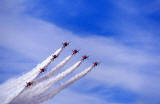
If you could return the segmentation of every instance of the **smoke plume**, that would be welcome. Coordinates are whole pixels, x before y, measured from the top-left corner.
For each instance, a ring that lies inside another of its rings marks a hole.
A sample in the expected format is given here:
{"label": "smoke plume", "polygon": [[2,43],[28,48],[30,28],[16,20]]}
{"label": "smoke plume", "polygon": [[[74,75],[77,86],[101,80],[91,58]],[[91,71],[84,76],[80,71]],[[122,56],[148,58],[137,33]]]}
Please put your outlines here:
{"label": "smoke plume", "polygon": [[24,74],[17,78],[13,78],[9,80],[0,86],[0,100],[1,104],[39,104],[53,97],[65,88],[84,76],[96,66],[97,64],[95,63],[91,66],[86,69],[80,73],[71,78],[63,84],[55,89],[52,88],[54,84],[66,77],[67,75],[71,74],[74,70],[78,68],[85,59],[89,57],[86,56],[83,56],[81,60],[78,61],[70,67],[64,71],[55,76],[54,75],[57,71],[61,69],[72,57],[72,56],[78,52],[77,50],[74,50],[72,54],[68,56],[57,65],[53,68],[46,74],[39,78],[38,77],[40,74],[46,70],[48,65],[55,59],[59,56],[62,51],[69,43],[65,42],[64,44],[63,42],[63,47],[59,48],[56,52],[51,55],[45,60],[41,63],[39,64],[29,72],[25,74]]}

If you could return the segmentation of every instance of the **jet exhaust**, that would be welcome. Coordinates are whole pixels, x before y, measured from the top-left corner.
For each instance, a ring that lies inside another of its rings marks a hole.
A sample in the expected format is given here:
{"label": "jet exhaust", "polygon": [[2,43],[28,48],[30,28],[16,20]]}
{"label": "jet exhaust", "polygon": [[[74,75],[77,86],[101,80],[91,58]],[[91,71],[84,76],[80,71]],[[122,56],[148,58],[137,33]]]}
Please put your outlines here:
{"label": "jet exhaust", "polygon": [[42,75],[44,71],[46,71],[48,65],[54,60],[58,57],[65,47],[69,45],[69,43],[68,42],[64,42],[61,48],[59,48],[56,52],[52,54],[46,59],[41,63],[39,64],[33,69],[29,72],[17,78],[14,78],[9,80],[5,83],[1,85],[0,86],[0,100],[1,104],[39,104],[53,97],[67,87],[76,81],[85,76],[89,72],[96,66],[100,63],[94,61],[93,65],[92,65],[80,73],[71,78],[64,83],[62,85],[46,94],[46,92],[50,90],[54,84],[58,82],[70,74],[79,67],[84,60],[88,58],[88,56],[82,56],[82,59],[78,61],[70,67],[64,71],[55,76],[53,75],[57,72],[76,54],[80,51],[76,50],[73,50],[72,53],[63,60],[57,65],[53,68],[46,74],[39,78],[38,77],[41,73]]}

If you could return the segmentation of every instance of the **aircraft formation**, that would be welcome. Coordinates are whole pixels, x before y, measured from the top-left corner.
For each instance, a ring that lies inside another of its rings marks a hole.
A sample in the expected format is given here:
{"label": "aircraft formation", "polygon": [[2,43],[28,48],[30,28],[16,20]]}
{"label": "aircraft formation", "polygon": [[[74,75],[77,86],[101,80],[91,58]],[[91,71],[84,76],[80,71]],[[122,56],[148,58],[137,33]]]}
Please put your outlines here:
{"label": "aircraft formation", "polygon": [[[69,44],[69,42],[64,42],[62,47],[64,48],[68,46]],[[79,52],[79,50],[76,50],[76,49],[72,51],[72,55],[73,55]],[[32,82],[26,82],[26,87],[28,87],[32,85]],[[84,55],[83,57],[82,55],[82,60],[84,60],[88,58],[89,56]],[[47,69],[44,68],[40,69],[40,73],[47,71],[45,70]],[[53,60],[59,56],[57,55],[52,55],[52,60]],[[94,62],[93,65],[94,67],[98,65],[99,63],[98,62]]]}
{"label": "aircraft formation", "polygon": [[[52,54],[30,71],[29,72],[22,75],[17,78],[14,78],[14,80],[6,82],[2,88],[0,89],[4,89],[3,92],[0,93],[0,102],[3,104],[39,104],[53,97],[65,88],[86,75],[95,67],[100,63],[98,62],[94,62],[87,68],[81,72],[72,77],[63,84],[56,89],[54,91],[47,94],[44,93],[48,91],[48,90],[52,88],[53,85],[61,80],[67,76],[80,66],[82,62],[88,58],[90,56],[85,55],[81,57],[81,59],[71,66],[64,71],[55,76],[54,75],[57,71],[63,67],[75,54],[79,53],[79,50],[75,49],[71,51],[73,52],[58,64],[50,70],[47,70],[48,65],[53,61],[58,58],[63,49],[69,45],[69,42],[64,42],[61,48],[57,49],[57,51]],[[40,77],[40,74],[44,74],[42,73],[46,71],[49,71],[46,73]],[[42,95],[43,97],[43,98],[41,97]]]}

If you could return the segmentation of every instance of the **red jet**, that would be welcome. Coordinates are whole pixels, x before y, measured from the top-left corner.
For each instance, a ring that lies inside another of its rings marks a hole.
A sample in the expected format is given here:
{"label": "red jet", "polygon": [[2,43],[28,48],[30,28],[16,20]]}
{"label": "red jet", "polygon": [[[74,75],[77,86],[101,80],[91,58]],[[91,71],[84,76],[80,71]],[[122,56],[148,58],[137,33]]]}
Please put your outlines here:
{"label": "red jet", "polygon": [[93,65],[96,66],[99,64],[98,62],[94,62]]}
{"label": "red jet", "polygon": [[53,55],[53,57],[52,55],[53,59],[57,58],[57,55]]}
{"label": "red jet", "polygon": [[40,73],[44,72],[44,71],[47,69],[44,68],[40,69]]}
{"label": "red jet", "polygon": [[71,54],[75,54],[79,52],[78,50],[73,50],[73,53]]}
{"label": "red jet", "polygon": [[63,45],[63,47],[65,47],[69,45],[69,43],[68,42],[64,42]]}
{"label": "red jet", "polygon": [[84,60],[88,58],[88,56],[82,56],[82,60]]}
{"label": "red jet", "polygon": [[26,87],[28,87],[32,85],[32,82],[26,82]]}

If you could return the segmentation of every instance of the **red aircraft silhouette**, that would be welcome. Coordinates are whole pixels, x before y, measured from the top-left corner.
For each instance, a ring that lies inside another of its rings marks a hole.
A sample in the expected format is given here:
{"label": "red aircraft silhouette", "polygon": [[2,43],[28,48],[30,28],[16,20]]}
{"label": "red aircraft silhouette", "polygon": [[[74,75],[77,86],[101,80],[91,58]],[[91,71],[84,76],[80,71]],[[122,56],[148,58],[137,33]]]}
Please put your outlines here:
{"label": "red aircraft silhouette", "polygon": [[57,58],[57,55],[53,55],[53,57],[52,55],[53,59]]}
{"label": "red aircraft silhouette", "polygon": [[79,52],[78,50],[73,50],[73,53],[71,54],[75,54]]}
{"label": "red aircraft silhouette", "polygon": [[100,63],[97,62],[92,63],[95,65],[93,66],[96,66]]}
{"label": "red aircraft silhouette", "polygon": [[40,69],[40,73],[44,72],[44,71],[47,69],[44,68]]}
{"label": "red aircraft silhouette", "polygon": [[69,43],[68,42],[64,42],[63,45],[63,47],[65,47],[69,45]]}
{"label": "red aircraft silhouette", "polygon": [[82,56],[82,60],[84,60],[88,58],[88,56]]}
{"label": "red aircraft silhouette", "polygon": [[28,87],[32,85],[32,82],[26,82],[26,87]]}

